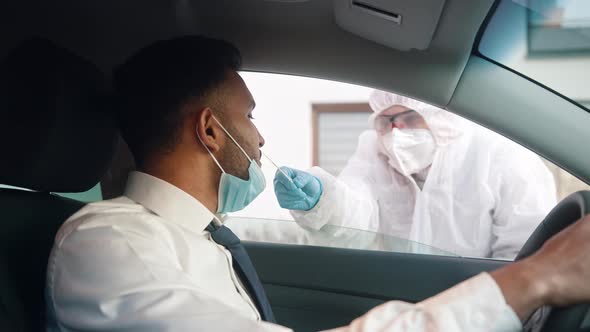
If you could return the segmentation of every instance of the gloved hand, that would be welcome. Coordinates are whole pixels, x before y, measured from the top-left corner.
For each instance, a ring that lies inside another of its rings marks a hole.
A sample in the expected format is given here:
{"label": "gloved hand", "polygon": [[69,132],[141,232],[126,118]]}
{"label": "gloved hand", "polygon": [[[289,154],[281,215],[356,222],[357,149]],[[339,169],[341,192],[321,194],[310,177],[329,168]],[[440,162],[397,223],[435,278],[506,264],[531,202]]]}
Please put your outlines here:
{"label": "gloved hand", "polygon": [[274,185],[275,194],[281,207],[292,210],[301,210],[306,211],[312,209],[318,202],[322,193],[322,185],[319,179],[311,174],[306,172],[286,167],[281,167],[281,170],[287,174],[293,180],[291,181],[280,171],[275,172]]}

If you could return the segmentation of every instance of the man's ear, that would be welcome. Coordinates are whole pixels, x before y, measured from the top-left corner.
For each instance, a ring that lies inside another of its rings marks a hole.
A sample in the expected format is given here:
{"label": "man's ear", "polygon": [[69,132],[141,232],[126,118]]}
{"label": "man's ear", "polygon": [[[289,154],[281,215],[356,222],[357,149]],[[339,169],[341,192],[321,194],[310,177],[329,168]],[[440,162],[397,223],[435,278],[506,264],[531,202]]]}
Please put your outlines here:
{"label": "man's ear", "polygon": [[197,115],[196,124],[196,134],[199,137],[194,137],[198,140],[201,139],[202,143],[213,153],[219,151],[223,137],[223,136],[216,122],[213,118],[213,114],[211,108],[207,107],[200,111]]}

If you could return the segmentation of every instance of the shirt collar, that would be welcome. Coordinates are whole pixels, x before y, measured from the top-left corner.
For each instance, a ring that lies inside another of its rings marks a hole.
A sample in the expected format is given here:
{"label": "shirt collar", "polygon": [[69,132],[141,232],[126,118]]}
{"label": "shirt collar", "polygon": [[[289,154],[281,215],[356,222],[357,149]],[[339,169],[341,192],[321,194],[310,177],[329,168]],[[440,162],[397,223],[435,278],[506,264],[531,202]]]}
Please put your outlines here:
{"label": "shirt collar", "polygon": [[179,188],[161,179],[142,172],[135,171],[130,173],[128,179],[124,195],[168,221],[178,224],[188,229],[198,233],[203,233],[208,224],[214,219],[217,220],[216,224],[220,224],[220,220],[200,202],[195,198]]}

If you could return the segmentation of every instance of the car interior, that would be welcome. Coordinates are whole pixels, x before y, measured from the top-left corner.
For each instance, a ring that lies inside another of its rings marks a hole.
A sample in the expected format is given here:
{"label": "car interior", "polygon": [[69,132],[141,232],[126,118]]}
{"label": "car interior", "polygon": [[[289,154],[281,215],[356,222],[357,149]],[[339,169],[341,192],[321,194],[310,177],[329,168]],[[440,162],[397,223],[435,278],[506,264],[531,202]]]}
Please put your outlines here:
{"label": "car interior", "polygon": [[[121,145],[109,98],[109,76],[112,69],[139,48],[157,40],[192,34],[201,34],[230,41],[241,50],[245,70],[306,76],[353,83],[395,92],[422,100],[460,115],[497,132],[533,150],[586,182],[590,181],[590,158],[584,143],[590,141],[588,110],[549,88],[484,56],[477,49],[496,13],[514,5],[513,1],[487,0],[390,0],[270,0],[166,1],[144,0],[83,2],[71,0],[52,2],[34,0],[0,4],[0,109],[4,118],[0,143],[4,158],[0,166],[0,183],[18,188],[0,188],[0,206],[2,225],[0,247],[0,331],[37,331],[45,329],[44,285],[47,262],[55,234],[63,222],[86,203],[58,196],[54,192],[84,192],[107,176],[117,176],[129,170],[118,151]],[[297,331],[314,331],[345,325],[378,304],[391,300],[419,302],[479,273],[502,267],[507,261],[268,243],[246,242],[246,246],[263,283],[278,322]],[[526,243],[517,260],[533,253],[548,238],[589,211],[590,192],[578,192],[557,205]],[[590,324],[585,323],[586,304],[551,310],[542,331],[590,331]],[[407,21],[400,29],[393,28]]]}

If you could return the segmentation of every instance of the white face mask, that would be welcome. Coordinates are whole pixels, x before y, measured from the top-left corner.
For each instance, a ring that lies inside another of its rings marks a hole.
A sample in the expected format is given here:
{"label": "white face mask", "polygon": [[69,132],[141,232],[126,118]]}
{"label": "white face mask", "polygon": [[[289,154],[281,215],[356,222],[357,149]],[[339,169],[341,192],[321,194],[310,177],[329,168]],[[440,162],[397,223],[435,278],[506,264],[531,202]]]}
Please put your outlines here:
{"label": "white face mask", "polygon": [[397,129],[397,128],[381,137],[384,149],[388,156],[395,159],[399,162],[401,169],[398,169],[402,174],[409,175],[415,174],[425,169],[432,164],[436,147],[435,141],[429,129]]}

